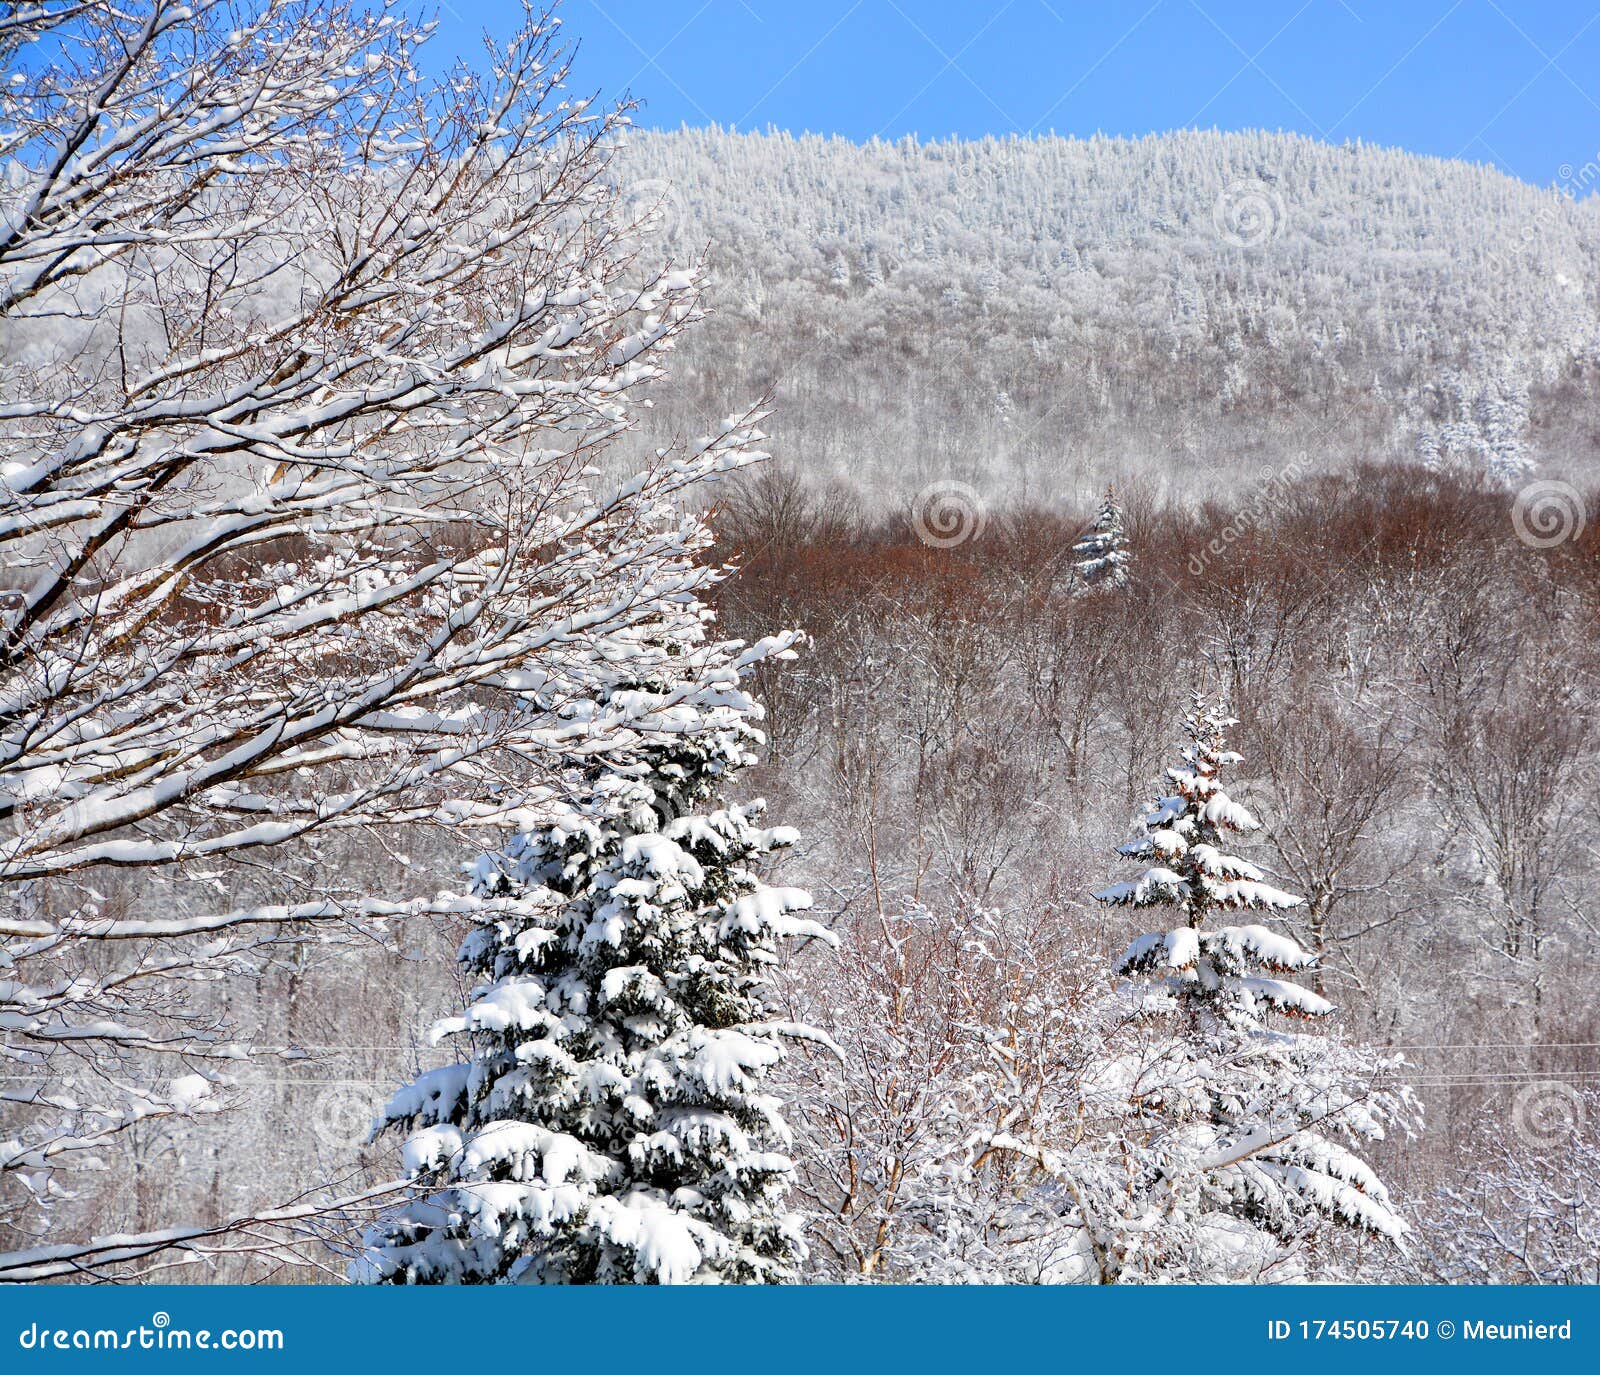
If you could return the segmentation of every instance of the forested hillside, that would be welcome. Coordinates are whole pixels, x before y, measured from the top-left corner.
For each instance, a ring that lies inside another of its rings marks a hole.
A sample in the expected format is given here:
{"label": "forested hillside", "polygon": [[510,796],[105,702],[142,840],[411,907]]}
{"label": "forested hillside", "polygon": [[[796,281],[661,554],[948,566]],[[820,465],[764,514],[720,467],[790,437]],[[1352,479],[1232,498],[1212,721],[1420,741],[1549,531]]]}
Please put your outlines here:
{"label": "forested hillside", "polygon": [[1583,168],[1552,189],[1536,189],[1488,167],[1359,145],[1335,147],[1297,136],[1182,131],[1139,139],[876,143],[697,130],[632,133],[616,174],[640,209],[659,206],[655,239],[682,255],[709,247],[717,314],[687,352],[699,384],[686,399],[772,390],[784,413],[783,451],[812,473],[902,492],[942,478],[972,482],[989,498],[1082,496],[1117,475],[1160,476],[1188,493],[1307,453],[1322,467],[1386,457],[1456,459],[1514,474],[1536,463],[1558,472],[1591,471],[1600,430],[1600,216]]}

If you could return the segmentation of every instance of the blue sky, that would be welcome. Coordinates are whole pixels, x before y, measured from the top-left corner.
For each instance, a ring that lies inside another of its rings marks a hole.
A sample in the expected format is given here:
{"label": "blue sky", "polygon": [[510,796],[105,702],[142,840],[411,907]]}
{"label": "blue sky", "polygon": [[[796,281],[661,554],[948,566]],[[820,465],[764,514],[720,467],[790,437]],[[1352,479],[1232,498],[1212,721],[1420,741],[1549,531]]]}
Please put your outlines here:
{"label": "blue sky", "polygon": [[[1520,3],[1504,0],[1294,0],[1273,4],[1226,0],[1142,0],[1096,3],[1048,0],[565,0],[567,30],[581,40],[577,85],[615,98],[626,90],[643,102],[640,122],[659,127],[710,123],[839,133],[851,138],[1029,133],[1143,133],[1185,126],[1288,129],[1335,141],[1357,138],[1426,153],[1490,163],[1538,185],[1562,182],[1600,153],[1600,3]],[[440,7],[439,56],[470,53],[482,29],[506,33],[521,11],[507,0],[449,0]]]}

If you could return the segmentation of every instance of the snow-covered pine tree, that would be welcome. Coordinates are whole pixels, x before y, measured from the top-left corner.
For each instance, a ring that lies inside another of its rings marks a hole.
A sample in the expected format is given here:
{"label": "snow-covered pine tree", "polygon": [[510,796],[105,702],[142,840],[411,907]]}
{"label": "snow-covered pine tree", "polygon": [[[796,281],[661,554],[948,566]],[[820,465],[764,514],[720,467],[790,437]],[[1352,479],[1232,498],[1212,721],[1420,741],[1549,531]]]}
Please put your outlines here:
{"label": "snow-covered pine tree", "polygon": [[785,937],[834,938],[818,923],[792,914],[811,905],[807,892],[763,884],[755,872],[769,853],[795,843],[794,830],[758,826],[761,803],[737,807],[725,800],[729,779],[754,759],[760,706],[738,686],[741,672],[759,659],[787,651],[787,639],[748,647],[704,642],[705,611],[694,602],[671,628],[648,630],[619,658],[627,673],[569,716],[586,731],[604,718],[604,737],[632,736],[579,777],[549,821],[471,867],[475,926],[459,953],[462,966],[481,981],[467,1010],[434,1029],[469,1046],[466,1062],[431,1071],[395,1096],[374,1129],[414,1128],[403,1155],[420,1194],[372,1233],[353,1273],[366,1282],[427,1283],[781,1282],[792,1277],[805,1252],[798,1223],[783,1207],[791,1170],[785,1122],[762,1082],[782,1057],[784,1038],[819,1034],[773,1019],[763,975]]}
{"label": "snow-covered pine tree", "polygon": [[1394,1062],[1322,1037],[1271,1026],[1272,1018],[1323,1019],[1334,1010],[1321,996],[1276,975],[1304,969],[1314,961],[1295,941],[1260,924],[1210,924],[1214,915],[1245,910],[1284,911],[1303,900],[1268,883],[1259,867],[1224,850],[1226,835],[1254,832],[1260,822],[1221,787],[1220,772],[1242,758],[1225,747],[1225,733],[1235,722],[1197,696],[1185,719],[1181,763],[1167,770],[1165,793],[1143,817],[1142,834],[1119,852],[1146,865],[1141,875],[1095,893],[1106,904],[1175,910],[1170,928],[1136,937],[1120,962],[1119,972],[1130,977],[1126,1052],[1111,1059],[1103,1086],[1118,1105],[1134,1182],[1121,1217],[1100,1236],[1104,1279],[1238,1280],[1310,1272],[1333,1223],[1397,1243],[1406,1229],[1379,1177],[1340,1140],[1376,1140],[1415,1111],[1410,1091],[1374,1086]]}
{"label": "snow-covered pine tree", "polygon": [[1127,583],[1130,558],[1123,515],[1109,486],[1093,524],[1072,547],[1073,570],[1084,586],[1120,587]]}
{"label": "snow-covered pine tree", "polygon": [[1486,471],[1496,478],[1508,482],[1525,476],[1536,464],[1529,438],[1529,383],[1521,369],[1509,359],[1492,366],[1479,353],[1466,371],[1454,371],[1424,391],[1423,406],[1428,415],[1417,431],[1414,449],[1420,461],[1431,467],[1460,465],[1471,471]]}

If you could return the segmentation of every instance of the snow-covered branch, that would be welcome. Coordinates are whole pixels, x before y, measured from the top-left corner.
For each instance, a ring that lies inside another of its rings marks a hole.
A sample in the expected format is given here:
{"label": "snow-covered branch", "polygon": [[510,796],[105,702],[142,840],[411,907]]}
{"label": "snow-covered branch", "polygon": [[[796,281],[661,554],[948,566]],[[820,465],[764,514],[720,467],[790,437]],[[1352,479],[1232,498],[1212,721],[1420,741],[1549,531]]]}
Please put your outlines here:
{"label": "snow-covered branch", "polygon": [[[0,1064],[13,1084],[0,1141],[0,1223],[63,1194],[66,1166],[87,1163],[139,1125],[196,1111],[195,1072],[242,1054],[221,1012],[196,1012],[195,984],[245,976],[306,943],[372,933],[389,917],[431,910],[424,892],[369,894],[366,877],[318,861],[326,837],[407,827],[481,833],[525,824],[564,767],[672,729],[671,715],[595,706],[592,684],[637,654],[640,632],[714,582],[705,529],[678,500],[760,456],[759,411],[728,416],[697,441],[641,457],[629,481],[606,454],[633,429],[636,390],[658,379],[680,331],[700,315],[697,269],[636,264],[637,237],[608,174],[606,145],[626,119],[568,96],[556,22],[536,12],[486,69],[423,82],[414,61],[427,32],[393,8],[326,0],[137,0],[133,3],[8,7],[0,88],[0,340],[9,355],[0,397],[0,762]],[[678,706],[714,703],[740,655],[776,652],[774,645],[711,649],[684,662]]]}

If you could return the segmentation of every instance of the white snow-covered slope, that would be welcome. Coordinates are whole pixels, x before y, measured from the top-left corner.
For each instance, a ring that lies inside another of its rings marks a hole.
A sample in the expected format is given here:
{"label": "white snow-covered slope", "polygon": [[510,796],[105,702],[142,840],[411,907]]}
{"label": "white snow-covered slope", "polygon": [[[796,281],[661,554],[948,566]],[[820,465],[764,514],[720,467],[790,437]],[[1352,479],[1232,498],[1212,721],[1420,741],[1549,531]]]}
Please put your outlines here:
{"label": "white snow-covered slope", "polygon": [[1086,494],[1105,479],[1139,472],[1194,487],[1281,467],[1303,451],[1315,465],[1400,456],[1476,464],[1513,477],[1533,468],[1590,472],[1600,423],[1600,201],[1578,169],[1563,184],[1540,190],[1486,166],[1281,134],[1186,131],[1152,137],[855,144],[839,138],[686,130],[633,133],[614,170],[640,208],[658,207],[651,236],[680,255],[711,248],[720,316],[696,341],[688,360],[709,394],[772,389],[780,405],[780,450],[815,472],[897,489],[957,477],[1012,495]]}

